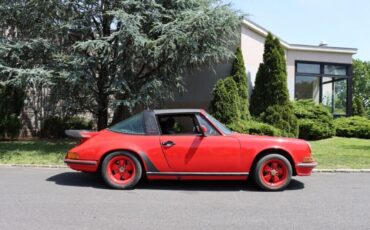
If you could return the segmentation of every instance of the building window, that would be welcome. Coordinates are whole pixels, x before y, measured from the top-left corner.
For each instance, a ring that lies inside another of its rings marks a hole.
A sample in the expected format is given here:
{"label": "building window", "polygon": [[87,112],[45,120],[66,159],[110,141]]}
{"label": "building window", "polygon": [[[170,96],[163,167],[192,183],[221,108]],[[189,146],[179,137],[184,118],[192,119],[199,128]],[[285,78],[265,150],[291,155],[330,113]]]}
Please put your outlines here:
{"label": "building window", "polygon": [[335,115],[344,115],[348,114],[348,103],[349,99],[348,90],[349,69],[350,65],[321,63],[297,62],[296,64],[295,87],[295,99],[311,99],[317,103],[321,103],[330,109],[331,112]]}

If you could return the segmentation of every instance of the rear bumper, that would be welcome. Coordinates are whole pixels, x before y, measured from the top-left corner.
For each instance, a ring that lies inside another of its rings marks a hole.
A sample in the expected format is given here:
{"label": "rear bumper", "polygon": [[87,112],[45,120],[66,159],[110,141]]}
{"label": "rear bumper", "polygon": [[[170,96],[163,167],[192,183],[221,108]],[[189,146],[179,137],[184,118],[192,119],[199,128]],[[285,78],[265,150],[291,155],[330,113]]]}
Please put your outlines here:
{"label": "rear bumper", "polygon": [[79,171],[90,172],[96,172],[98,167],[98,163],[97,161],[87,160],[81,160],[69,159],[65,159],[64,162],[65,163],[72,169]]}
{"label": "rear bumper", "polygon": [[297,163],[296,166],[296,171],[298,176],[307,176],[311,175],[313,169],[318,165],[317,162],[312,162],[308,163]]}

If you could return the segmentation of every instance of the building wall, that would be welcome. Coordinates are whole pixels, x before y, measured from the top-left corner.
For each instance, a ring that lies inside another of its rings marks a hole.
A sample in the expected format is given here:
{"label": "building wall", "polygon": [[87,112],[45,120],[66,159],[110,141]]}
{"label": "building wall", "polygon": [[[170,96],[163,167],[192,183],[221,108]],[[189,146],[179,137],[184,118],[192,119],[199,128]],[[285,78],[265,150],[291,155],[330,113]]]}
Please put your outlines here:
{"label": "building wall", "polygon": [[[223,63],[216,66],[214,71],[205,67],[190,72],[184,77],[185,81],[185,87],[187,91],[182,94],[177,94],[174,101],[169,101],[164,103],[160,108],[201,108],[208,109],[212,98],[212,90],[217,80],[224,78],[230,74],[232,66],[231,63]],[[256,74],[260,65],[263,61],[263,57],[265,37],[251,29],[244,24],[241,28],[241,43],[240,43],[249,82],[249,93],[251,94],[254,85]],[[291,100],[294,100],[295,74],[295,61],[303,61],[326,62],[352,64],[352,55],[350,54],[313,51],[304,51],[294,50],[286,48],[285,50],[287,65],[287,74],[288,88]]]}
{"label": "building wall", "polygon": [[255,82],[256,74],[258,70],[259,66],[263,61],[263,55],[264,49],[265,37],[262,36],[252,31],[246,27],[242,25],[241,34],[241,48],[243,55],[244,62],[246,69],[249,82],[249,88],[250,94]]}

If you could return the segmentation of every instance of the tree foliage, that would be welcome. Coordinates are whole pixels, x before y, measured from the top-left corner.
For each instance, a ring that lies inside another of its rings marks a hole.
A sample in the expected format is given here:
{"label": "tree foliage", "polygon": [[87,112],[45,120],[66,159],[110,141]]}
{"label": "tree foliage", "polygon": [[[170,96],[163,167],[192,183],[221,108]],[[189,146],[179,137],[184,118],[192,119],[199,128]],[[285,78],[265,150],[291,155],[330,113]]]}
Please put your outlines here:
{"label": "tree foliage", "polygon": [[366,116],[366,113],[363,105],[363,101],[358,97],[355,97],[353,100],[353,115],[362,116]]}
{"label": "tree foliage", "polygon": [[243,55],[241,49],[238,47],[235,54],[235,58],[233,64],[232,72],[232,76],[237,85],[238,89],[238,93],[240,102],[239,108],[241,116],[241,119],[249,119],[250,117],[249,109],[248,88],[248,81],[244,64]]}
{"label": "tree foliage", "polygon": [[287,80],[286,63],[284,55],[284,51],[278,39],[273,37],[273,36],[270,32],[266,38],[263,57],[263,61],[260,65],[256,76],[255,85],[251,95],[250,110],[251,114],[257,117],[266,110],[269,106],[280,105],[284,105],[289,104],[289,95],[287,85]]}
{"label": "tree foliage", "polygon": [[370,110],[370,62],[363,61],[356,59],[354,60],[353,61],[353,78],[354,98],[358,98],[359,99],[356,99],[361,101],[365,109],[366,110]]}
{"label": "tree foliage", "polygon": [[108,109],[112,106],[121,106],[129,110],[139,105],[146,107],[154,106],[160,101],[173,98],[175,92],[183,90],[182,76],[187,69],[203,65],[212,65],[233,56],[232,48],[238,37],[240,22],[239,14],[218,0],[150,0],[146,1],[126,0],[75,0],[71,1],[53,0],[48,1],[36,0],[25,0],[17,1],[5,0],[0,3],[0,30],[4,36],[0,43],[0,75],[2,84],[15,84],[25,87],[36,83],[44,87],[62,84],[68,92],[65,100],[69,101],[72,95],[74,103],[80,103],[88,109],[98,118],[98,129],[106,128],[108,121]]}

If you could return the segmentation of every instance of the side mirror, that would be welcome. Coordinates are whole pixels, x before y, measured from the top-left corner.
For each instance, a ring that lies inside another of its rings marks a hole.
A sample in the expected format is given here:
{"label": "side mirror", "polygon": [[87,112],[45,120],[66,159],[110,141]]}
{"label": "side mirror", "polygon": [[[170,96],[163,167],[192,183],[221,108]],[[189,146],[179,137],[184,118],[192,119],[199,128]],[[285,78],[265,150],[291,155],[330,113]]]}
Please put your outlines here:
{"label": "side mirror", "polygon": [[202,125],[201,126],[200,125],[203,136],[208,136],[206,135],[207,131],[207,130],[206,126]]}

